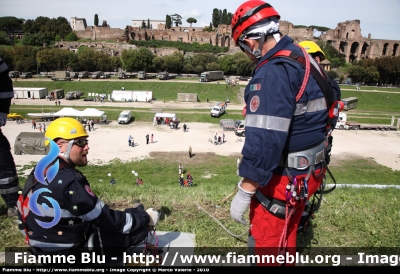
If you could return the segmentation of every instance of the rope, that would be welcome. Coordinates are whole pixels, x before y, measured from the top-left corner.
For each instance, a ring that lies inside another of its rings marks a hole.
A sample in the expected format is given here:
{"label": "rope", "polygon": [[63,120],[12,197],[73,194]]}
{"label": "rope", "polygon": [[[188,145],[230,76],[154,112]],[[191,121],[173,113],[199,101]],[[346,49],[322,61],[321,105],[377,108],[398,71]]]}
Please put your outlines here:
{"label": "rope", "polygon": [[248,229],[241,234],[238,235],[236,234],[231,233],[224,225],[211,214],[208,212],[196,202],[196,205],[202,210],[206,213],[220,225],[228,234],[243,242],[248,243],[239,237],[241,237],[247,233],[248,233]]}
{"label": "rope", "polygon": [[280,239],[279,246],[280,247],[279,254],[283,254],[287,245],[287,236],[286,238],[287,233],[287,229],[289,221],[292,215],[295,211],[297,209],[293,208],[295,207],[291,208],[290,212],[288,212],[289,207],[287,202],[286,206],[285,219],[285,225]]}

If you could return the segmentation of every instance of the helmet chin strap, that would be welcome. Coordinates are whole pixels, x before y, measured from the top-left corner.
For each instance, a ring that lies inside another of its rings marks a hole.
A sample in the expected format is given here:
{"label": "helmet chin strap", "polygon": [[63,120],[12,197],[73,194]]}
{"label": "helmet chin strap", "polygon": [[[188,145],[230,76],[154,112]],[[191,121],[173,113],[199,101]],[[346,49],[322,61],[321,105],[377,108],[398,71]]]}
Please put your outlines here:
{"label": "helmet chin strap", "polygon": [[70,156],[70,152],[72,148],[74,140],[70,140],[68,143],[68,146],[66,152],[60,152],[59,155],[63,157],[67,160],[67,162],[71,164]]}
{"label": "helmet chin strap", "polygon": [[256,49],[252,50],[251,48],[241,41],[238,42],[239,45],[245,50],[251,54],[255,57],[255,60],[246,68],[249,69],[255,65],[259,60],[262,56],[262,49],[266,38],[266,34],[262,33],[261,32],[259,40],[259,44],[258,49]]}

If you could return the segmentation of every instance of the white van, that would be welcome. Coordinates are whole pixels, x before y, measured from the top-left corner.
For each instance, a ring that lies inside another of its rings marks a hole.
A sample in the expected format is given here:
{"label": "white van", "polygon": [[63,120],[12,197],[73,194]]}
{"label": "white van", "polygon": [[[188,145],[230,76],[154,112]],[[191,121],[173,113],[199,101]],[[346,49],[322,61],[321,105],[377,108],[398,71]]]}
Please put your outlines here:
{"label": "white van", "polygon": [[118,119],[118,123],[121,124],[121,123],[125,124],[129,123],[130,119],[131,121],[132,115],[131,111],[125,110],[121,112]]}

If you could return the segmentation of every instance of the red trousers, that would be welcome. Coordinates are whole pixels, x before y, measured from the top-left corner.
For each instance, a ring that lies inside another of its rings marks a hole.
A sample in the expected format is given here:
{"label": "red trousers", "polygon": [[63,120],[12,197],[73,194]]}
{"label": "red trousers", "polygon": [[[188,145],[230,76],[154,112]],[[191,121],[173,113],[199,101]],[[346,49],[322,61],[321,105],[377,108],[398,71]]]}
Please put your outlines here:
{"label": "red trousers", "polygon": [[[300,201],[295,204],[296,209],[288,220],[281,219],[273,215],[260,203],[256,200],[252,199],[250,206],[250,234],[254,241],[248,243],[249,247],[255,254],[251,255],[278,255],[282,249],[290,255],[295,255],[296,249],[296,242],[297,230],[300,219],[303,212],[306,200]],[[285,176],[273,175],[268,185],[260,190],[266,197],[286,201],[286,187],[290,180]],[[308,181],[308,197],[311,197],[317,190],[322,182],[324,175],[317,177],[312,174]],[[256,265],[263,265],[278,266],[282,263],[261,262]],[[282,236],[286,231],[286,237],[283,238],[283,243],[280,244]],[[297,180],[307,177],[305,176],[297,176]],[[289,261],[285,265],[295,265]],[[319,175],[319,169],[315,173]]]}

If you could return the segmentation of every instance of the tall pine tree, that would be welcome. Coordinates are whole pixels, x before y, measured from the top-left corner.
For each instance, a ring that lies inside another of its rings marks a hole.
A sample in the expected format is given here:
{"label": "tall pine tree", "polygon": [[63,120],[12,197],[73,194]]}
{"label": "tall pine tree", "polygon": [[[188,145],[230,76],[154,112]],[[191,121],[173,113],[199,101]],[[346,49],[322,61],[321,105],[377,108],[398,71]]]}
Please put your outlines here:
{"label": "tall pine tree", "polygon": [[99,21],[98,14],[95,14],[94,19],[94,26],[98,26]]}

